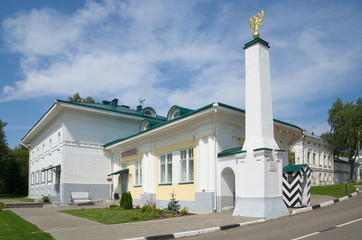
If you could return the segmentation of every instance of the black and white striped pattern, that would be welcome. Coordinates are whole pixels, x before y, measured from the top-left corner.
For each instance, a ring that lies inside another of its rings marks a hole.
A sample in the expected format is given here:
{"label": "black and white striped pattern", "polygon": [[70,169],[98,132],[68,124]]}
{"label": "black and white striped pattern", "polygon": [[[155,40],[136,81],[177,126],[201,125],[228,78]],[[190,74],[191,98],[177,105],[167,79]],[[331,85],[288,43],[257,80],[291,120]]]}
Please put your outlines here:
{"label": "black and white striped pattern", "polygon": [[[286,173],[288,172],[283,173],[282,184],[283,199],[285,203],[288,207],[297,207],[310,206],[310,197],[311,175],[311,170],[306,166],[297,171],[293,172]],[[289,183],[288,180],[288,174],[290,179],[291,175],[292,177],[293,181]]]}

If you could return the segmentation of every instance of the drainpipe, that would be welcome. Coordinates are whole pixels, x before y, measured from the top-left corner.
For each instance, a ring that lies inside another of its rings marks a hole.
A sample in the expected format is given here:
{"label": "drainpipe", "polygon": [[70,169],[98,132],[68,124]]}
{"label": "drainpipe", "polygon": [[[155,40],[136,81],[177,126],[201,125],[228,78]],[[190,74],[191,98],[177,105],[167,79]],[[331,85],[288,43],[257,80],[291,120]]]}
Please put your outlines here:
{"label": "drainpipe", "polygon": [[[217,200],[218,184],[218,180],[219,176],[217,167],[218,165],[218,161],[216,153],[217,142],[216,140],[217,134],[216,126],[217,112],[217,108],[215,108],[214,115],[214,147],[215,161],[215,174],[216,172],[215,181],[215,186],[214,203],[214,212],[218,211],[217,210]],[[216,103],[212,106],[217,107],[218,105],[218,103]]]}
{"label": "drainpipe", "polygon": [[303,136],[302,151],[302,155],[303,165],[305,162],[304,155],[304,151],[305,137],[305,131],[302,132]]}

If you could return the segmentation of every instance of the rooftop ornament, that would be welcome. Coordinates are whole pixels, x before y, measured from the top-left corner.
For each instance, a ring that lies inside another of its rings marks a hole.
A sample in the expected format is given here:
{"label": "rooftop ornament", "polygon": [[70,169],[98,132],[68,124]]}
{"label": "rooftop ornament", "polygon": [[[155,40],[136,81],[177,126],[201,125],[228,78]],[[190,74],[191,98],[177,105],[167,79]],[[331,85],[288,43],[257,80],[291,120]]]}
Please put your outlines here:
{"label": "rooftop ornament", "polygon": [[255,39],[260,37],[258,36],[260,36],[258,30],[259,32],[259,27],[263,26],[262,25],[262,23],[264,16],[264,11],[261,11],[255,16],[250,17],[249,24],[251,28],[250,30],[253,34],[253,38]]}

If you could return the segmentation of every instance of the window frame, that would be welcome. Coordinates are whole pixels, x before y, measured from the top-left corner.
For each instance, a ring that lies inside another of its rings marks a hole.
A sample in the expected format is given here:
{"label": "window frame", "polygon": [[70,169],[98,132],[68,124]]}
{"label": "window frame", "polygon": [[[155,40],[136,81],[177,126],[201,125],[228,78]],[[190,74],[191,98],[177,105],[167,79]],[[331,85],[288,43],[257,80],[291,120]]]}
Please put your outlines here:
{"label": "window frame", "polygon": [[141,159],[138,159],[134,160],[134,185],[135,187],[139,187],[142,186],[142,161]]}
{"label": "window frame", "polygon": [[173,173],[172,175],[173,167],[173,154],[171,151],[170,153],[166,153],[159,156],[159,185],[172,185],[173,179]]}
{"label": "window frame", "polygon": [[183,184],[194,183],[194,149],[192,148],[187,148],[180,150],[180,179],[179,184]]}

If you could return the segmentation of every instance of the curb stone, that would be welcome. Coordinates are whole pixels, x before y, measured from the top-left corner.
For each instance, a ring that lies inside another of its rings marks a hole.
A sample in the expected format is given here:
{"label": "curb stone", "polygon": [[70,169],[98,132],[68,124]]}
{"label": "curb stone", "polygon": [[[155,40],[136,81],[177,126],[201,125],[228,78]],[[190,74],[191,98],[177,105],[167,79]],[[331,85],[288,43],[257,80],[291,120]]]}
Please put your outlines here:
{"label": "curb stone", "polygon": [[267,220],[263,219],[257,219],[257,220],[236,224],[224,225],[224,226],[208,228],[204,229],[182,232],[170,234],[160,235],[145,237],[132,238],[122,239],[123,240],[152,240],[171,239],[175,239],[184,237],[188,237],[195,236],[203,234],[208,233],[225,230],[238,227],[250,225],[264,222]]}
{"label": "curb stone", "polygon": [[324,207],[340,202],[344,201],[350,198],[355,196],[359,193],[359,189],[357,187],[355,192],[347,196],[329,201],[319,204],[312,206],[299,209],[293,210],[291,214],[289,215],[294,215],[300,213],[309,211],[314,210],[319,208]]}
{"label": "curb stone", "polygon": [[[121,239],[119,240],[152,240],[175,239],[184,237],[188,237],[197,236],[203,234],[210,233],[218,231],[227,230],[233,228],[250,225],[260,223],[266,222],[266,220],[264,219],[258,219],[256,220],[237,224],[233,224],[216,227],[202,229],[198,230],[194,230],[183,232],[174,233],[172,234],[158,235],[146,237],[141,237]],[[292,212],[290,215],[294,215],[296,214],[313,210],[328,206],[336,203],[341,202],[355,196],[359,193],[359,189],[357,187],[355,192],[350,195],[337,199],[336,199],[319,204],[312,206],[294,210]]]}

